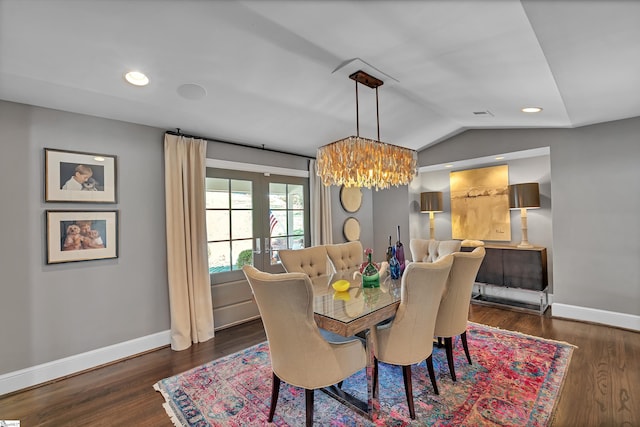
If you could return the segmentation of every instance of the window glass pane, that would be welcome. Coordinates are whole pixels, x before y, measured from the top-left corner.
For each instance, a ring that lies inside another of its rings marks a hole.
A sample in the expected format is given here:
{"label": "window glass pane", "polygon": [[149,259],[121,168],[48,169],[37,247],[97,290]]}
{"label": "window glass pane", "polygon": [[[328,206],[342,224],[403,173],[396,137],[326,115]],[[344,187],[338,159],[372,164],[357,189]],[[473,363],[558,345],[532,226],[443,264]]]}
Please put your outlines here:
{"label": "window glass pane", "polygon": [[304,235],[304,211],[288,211],[288,219],[289,233],[287,234],[294,235]]}
{"label": "window glass pane", "polygon": [[252,209],[252,182],[243,180],[231,180],[231,205],[232,209]]}
{"label": "window glass pane", "polygon": [[287,239],[283,237],[278,238],[270,238],[271,251],[270,264],[274,265],[280,262],[278,251],[281,249],[287,249]]}
{"label": "window glass pane", "polygon": [[297,236],[289,237],[289,248],[292,249],[299,249],[304,248],[304,237],[302,234],[301,236]]}
{"label": "window glass pane", "polygon": [[230,240],[229,231],[229,211],[223,210],[206,210],[207,241],[211,241]]}
{"label": "window glass pane", "polygon": [[234,260],[233,270],[240,270],[244,264],[253,265],[252,250],[252,240],[242,240],[232,241],[232,256]]}
{"label": "window glass pane", "polygon": [[231,267],[230,258],[230,246],[228,241],[224,242],[210,243],[208,245],[209,273],[217,273],[221,272],[230,271]]}
{"label": "window glass pane", "polygon": [[286,209],[287,205],[286,201],[287,197],[287,185],[279,183],[269,183],[269,197],[270,209]]}
{"label": "window glass pane", "polygon": [[206,208],[209,209],[217,208],[224,209],[228,209],[229,205],[229,180],[217,178],[206,178],[205,184],[206,186]]}
{"label": "window glass pane", "polygon": [[232,229],[231,234],[231,239],[242,239],[249,238],[249,239],[253,237],[253,212],[250,210],[232,210],[231,213],[232,217],[231,224]]}
{"label": "window glass pane", "polygon": [[281,210],[270,210],[270,236],[283,236],[287,234],[287,211]]}
{"label": "window glass pane", "polygon": [[288,209],[304,209],[304,194],[302,185],[293,185],[289,184],[288,187]]}

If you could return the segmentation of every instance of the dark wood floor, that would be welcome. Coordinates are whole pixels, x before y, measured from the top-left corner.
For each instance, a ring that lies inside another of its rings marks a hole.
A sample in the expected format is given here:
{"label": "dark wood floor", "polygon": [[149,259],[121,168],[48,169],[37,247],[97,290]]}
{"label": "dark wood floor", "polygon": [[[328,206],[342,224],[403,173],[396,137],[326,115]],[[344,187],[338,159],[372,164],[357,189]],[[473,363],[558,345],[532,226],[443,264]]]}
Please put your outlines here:
{"label": "dark wood floor", "polygon": [[[0,419],[20,419],[21,427],[44,426],[137,426],[172,427],[171,423],[162,406],[163,400],[159,392],[153,390],[152,385],[159,380],[263,341],[265,337],[260,320],[217,332],[214,339],[181,352],[174,352],[166,348],[29,390],[0,397]],[[552,426],[640,426],[640,334],[620,329],[541,316],[491,307],[471,305],[470,320],[480,323],[571,343],[579,347],[574,353]]]}

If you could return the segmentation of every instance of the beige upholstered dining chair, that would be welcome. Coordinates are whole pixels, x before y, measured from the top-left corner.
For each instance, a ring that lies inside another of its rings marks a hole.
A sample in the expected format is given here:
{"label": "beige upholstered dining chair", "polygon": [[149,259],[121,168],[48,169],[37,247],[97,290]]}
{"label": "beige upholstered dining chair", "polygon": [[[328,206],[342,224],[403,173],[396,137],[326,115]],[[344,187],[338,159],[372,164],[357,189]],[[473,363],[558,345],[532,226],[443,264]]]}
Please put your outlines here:
{"label": "beige upholstered dining chair", "polygon": [[454,382],[456,380],[453,358],[453,337],[460,335],[463,346],[468,362],[472,364],[466,337],[469,308],[473,286],[479,269],[485,255],[485,247],[476,247],[472,252],[453,252],[453,263],[445,291],[440,304],[433,335],[439,339],[444,338],[444,342],[449,369]]}
{"label": "beige upholstered dining chair", "polygon": [[433,263],[413,262],[408,265],[403,273],[401,285],[401,301],[393,321],[387,324],[378,326],[370,331],[373,335],[375,360],[374,369],[374,385],[377,381],[378,361],[402,366],[406,395],[411,418],[415,420],[415,415],[411,377],[411,365],[425,360],[435,393],[439,394],[432,362],[433,332],[439,305],[453,261],[453,256],[446,256]]}
{"label": "beige upholstered dining chair", "polygon": [[367,361],[363,343],[357,339],[335,343],[325,340],[321,335],[314,319],[313,310],[313,291],[310,279],[305,273],[291,273],[273,274],[262,272],[251,266],[245,264],[243,271],[252,289],[264,326],[268,341],[273,374],[271,402],[268,418],[269,423],[273,421],[281,381],[305,389],[306,405],[306,426],[313,426],[313,404],[314,390],[337,384],[365,367]]}
{"label": "beige upholstered dining chair", "polygon": [[303,272],[312,278],[323,275],[329,274],[333,272],[332,267],[329,262],[325,246],[320,245],[299,249],[283,249],[279,251],[280,260],[283,266],[288,273],[297,272]]}
{"label": "beige upholstered dining chair", "polygon": [[360,241],[354,241],[345,243],[325,245],[328,257],[336,272],[355,269],[360,267],[364,260],[364,254],[363,247]]}
{"label": "beige upholstered dining chair", "polygon": [[457,240],[447,240],[443,241],[422,239],[413,238],[415,239],[410,239],[410,249],[413,262],[432,262],[436,261],[442,257],[461,250],[461,241]]}

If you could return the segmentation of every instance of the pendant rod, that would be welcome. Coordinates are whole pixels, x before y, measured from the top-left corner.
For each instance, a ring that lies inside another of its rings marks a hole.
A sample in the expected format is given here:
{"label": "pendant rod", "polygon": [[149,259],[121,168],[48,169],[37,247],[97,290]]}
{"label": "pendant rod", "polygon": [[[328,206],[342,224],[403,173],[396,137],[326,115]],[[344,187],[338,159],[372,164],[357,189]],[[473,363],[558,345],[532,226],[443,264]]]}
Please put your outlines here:
{"label": "pendant rod", "polygon": [[354,79],[355,83],[356,101],[356,113],[357,133],[357,137],[359,137],[359,114],[358,95],[358,81]]}
{"label": "pendant rod", "polygon": [[377,139],[379,142],[381,141],[380,136],[379,115],[378,100],[378,87],[375,88],[376,96],[376,110],[377,130]]}

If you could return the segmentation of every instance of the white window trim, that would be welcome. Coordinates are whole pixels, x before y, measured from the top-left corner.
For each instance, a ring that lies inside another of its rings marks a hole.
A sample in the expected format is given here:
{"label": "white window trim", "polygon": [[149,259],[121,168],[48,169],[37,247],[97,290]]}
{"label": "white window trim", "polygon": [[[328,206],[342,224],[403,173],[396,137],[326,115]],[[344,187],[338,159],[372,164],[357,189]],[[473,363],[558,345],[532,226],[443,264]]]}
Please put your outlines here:
{"label": "white window trim", "polygon": [[277,175],[298,177],[305,178],[309,178],[309,172],[306,170],[302,170],[254,164],[207,158],[206,161],[206,167],[223,169],[243,171]]}

